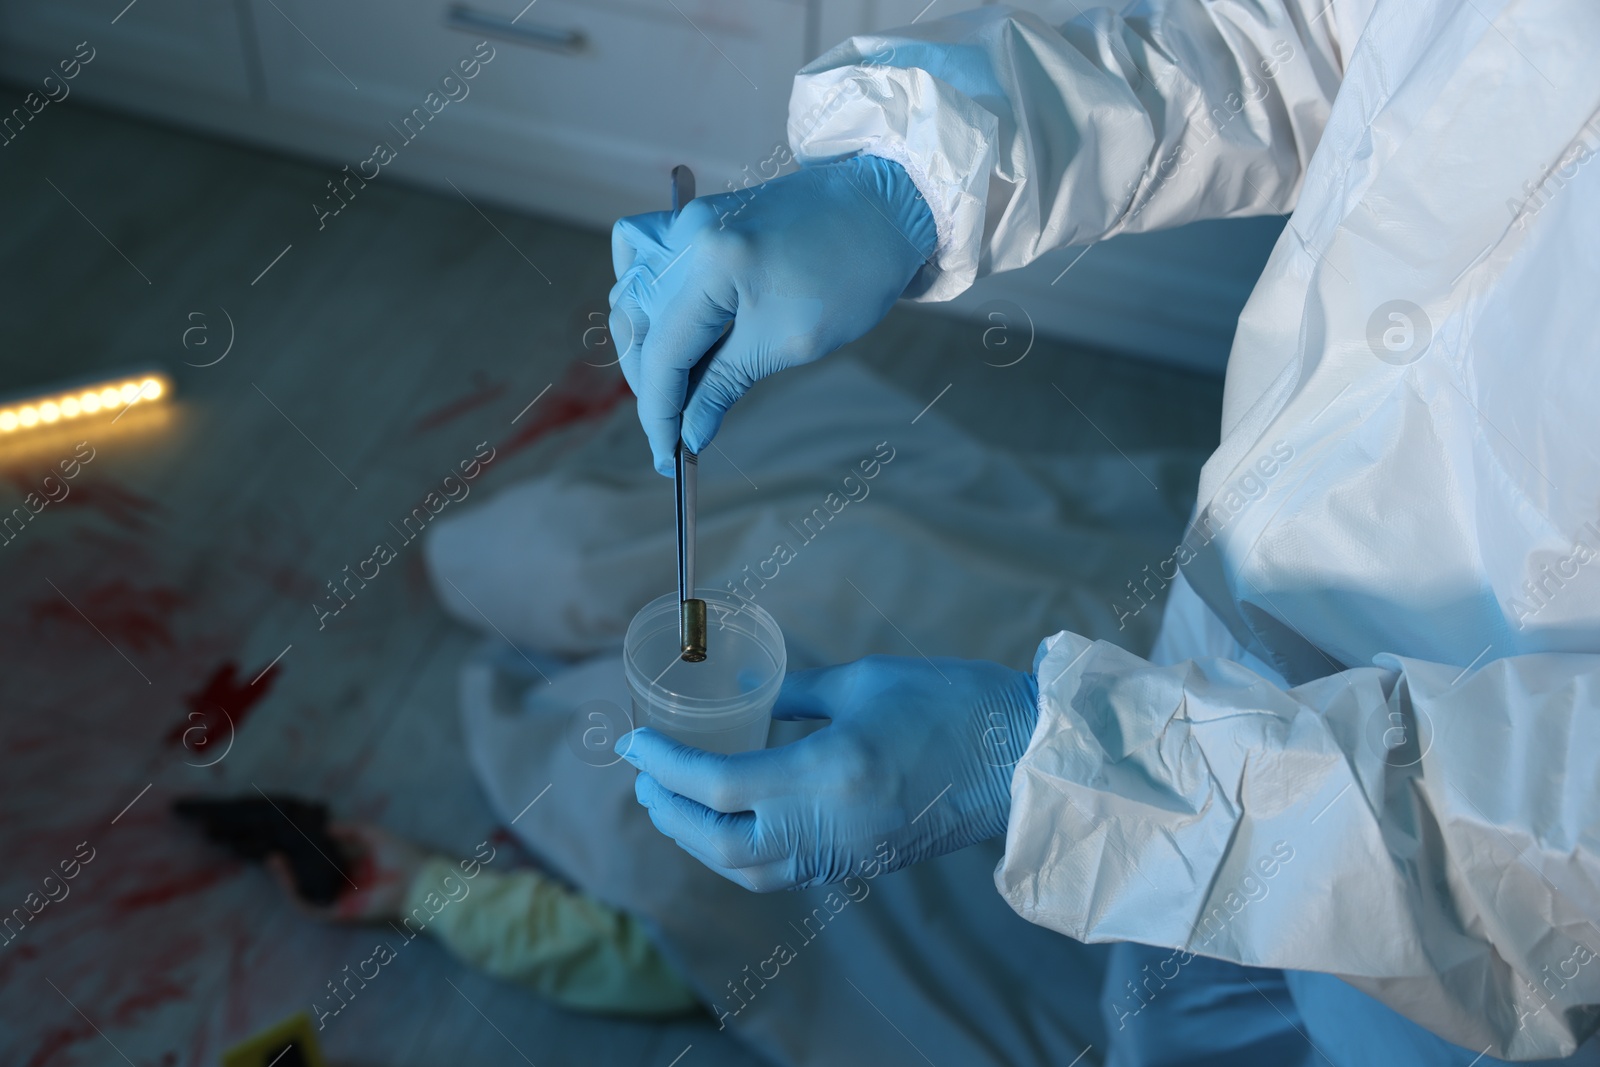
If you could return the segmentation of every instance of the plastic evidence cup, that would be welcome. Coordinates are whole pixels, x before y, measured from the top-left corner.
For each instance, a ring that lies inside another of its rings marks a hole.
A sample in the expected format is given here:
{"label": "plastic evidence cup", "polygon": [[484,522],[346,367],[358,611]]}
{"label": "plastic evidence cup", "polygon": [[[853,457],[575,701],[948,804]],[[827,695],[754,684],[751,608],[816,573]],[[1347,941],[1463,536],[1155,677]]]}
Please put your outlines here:
{"label": "plastic evidence cup", "polygon": [[700,663],[682,661],[679,637],[680,602],[676,592],[659,597],[643,607],[632,620],[624,640],[624,674],[632,697],[635,726],[650,726],[687,745],[714,752],[733,753],[766,747],[772,708],[784,678],[787,654],[778,624],[764,609],[724,592],[702,589],[696,593],[707,605],[707,658]]}

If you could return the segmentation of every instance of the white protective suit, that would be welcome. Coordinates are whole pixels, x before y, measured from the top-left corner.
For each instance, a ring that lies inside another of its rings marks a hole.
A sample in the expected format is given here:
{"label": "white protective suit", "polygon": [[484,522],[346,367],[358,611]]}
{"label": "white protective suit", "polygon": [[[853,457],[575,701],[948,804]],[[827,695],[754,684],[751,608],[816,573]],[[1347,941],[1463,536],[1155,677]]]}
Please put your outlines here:
{"label": "white protective suit", "polygon": [[941,240],[911,295],[946,300],[983,273],[1017,267],[1054,248],[1201,219],[1294,211],[1240,322],[1228,368],[1221,445],[1206,466],[1186,541],[1130,579],[1127,613],[1168,581],[1176,582],[1157,663],[1064,632],[1043,642],[1037,662],[1042,717],[1014,778],[1014,807],[996,885],[1021,916],[1086,941],[1136,941],[1269,968],[1331,972],[1455,1043],[1508,1058],[1566,1055],[1600,1024],[1600,857],[1600,434],[1600,332],[1591,320],[1600,265],[1600,165],[1588,165],[1600,136],[1600,4],[1588,0],[1151,0],[1121,12],[1089,10],[1061,26],[998,7],[845,42],[800,72],[791,106],[790,139],[804,163],[866,151],[904,164],[933,210]]}

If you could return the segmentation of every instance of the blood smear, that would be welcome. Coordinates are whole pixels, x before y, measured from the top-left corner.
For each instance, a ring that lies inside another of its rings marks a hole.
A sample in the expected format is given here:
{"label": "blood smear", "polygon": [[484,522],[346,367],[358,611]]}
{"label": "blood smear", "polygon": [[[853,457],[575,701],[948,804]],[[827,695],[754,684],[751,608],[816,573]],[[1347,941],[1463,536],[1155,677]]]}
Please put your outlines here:
{"label": "blood smear", "polygon": [[496,458],[521,450],[564,428],[609,414],[617,405],[632,394],[625,380],[620,377],[602,376],[589,364],[579,361],[568,368],[562,379],[530,412],[534,417],[523,427],[496,446]]}
{"label": "blood smear", "polygon": [[164,882],[134,890],[111,901],[111,910],[114,915],[123,916],[142,909],[161,905],[197,893],[233,876],[241,867],[235,863],[227,863],[204,868]]}
{"label": "blood smear", "polygon": [[161,586],[141,588],[121,578],[97,584],[80,593],[70,589],[72,603],[54,591],[30,603],[30,616],[36,622],[52,619],[85,628],[98,627],[101,635],[117,644],[130,646],[138,652],[160,647],[173,648],[174,640],[170,627],[170,615],[187,600],[177,589]]}
{"label": "blood smear", "polygon": [[199,737],[209,738],[232,736],[224,727],[236,731],[241,728],[255,707],[269,692],[282,667],[276,663],[249,682],[240,676],[237,663],[229,660],[217,667],[202,688],[186,696],[185,703],[191,711],[166,734],[165,741],[170,745],[181,746],[190,730],[200,730]]}
{"label": "blood smear", "polygon": [[508,384],[504,382],[481,383],[472,391],[425,414],[412,425],[412,433],[419,433],[444,424],[468,412],[491,402],[505,393]]}
{"label": "blood smear", "polygon": [[160,505],[151,499],[111,482],[73,483],[69,494],[57,503],[60,507],[86,506],[95,509],[112,522],[128,530],[138,532],[149,526],[151,514],[160,510]]}

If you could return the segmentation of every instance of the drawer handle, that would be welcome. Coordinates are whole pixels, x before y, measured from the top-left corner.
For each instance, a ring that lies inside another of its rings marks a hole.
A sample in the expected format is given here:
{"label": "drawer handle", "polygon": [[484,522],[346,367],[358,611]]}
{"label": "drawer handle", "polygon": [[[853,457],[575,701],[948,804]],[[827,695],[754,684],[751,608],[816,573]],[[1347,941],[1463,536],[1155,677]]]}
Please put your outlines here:
{"label": "drawer handle", "polygon": [[479,33],[514,42],[570,55],[582,53],[588,46],[588,38],[581,30],[546,26],[530,23],[524,24],[501,15],[481,11],[462,3],[454,3],[447,10],[445,22],[450,29]]}

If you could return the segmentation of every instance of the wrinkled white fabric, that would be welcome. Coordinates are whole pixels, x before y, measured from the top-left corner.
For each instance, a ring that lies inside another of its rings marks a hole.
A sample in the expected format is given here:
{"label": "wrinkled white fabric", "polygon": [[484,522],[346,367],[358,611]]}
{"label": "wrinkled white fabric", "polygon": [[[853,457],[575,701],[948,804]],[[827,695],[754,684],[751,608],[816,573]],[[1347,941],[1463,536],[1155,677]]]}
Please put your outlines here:
{"label": "wrinkled white fabric", "polygon": [[[610,751],[629,726],[619,650],[631,614],[674,582],[671,483],[653,472],[634,412],[623,407],[547,475],[508,487],[436,522],[426,544],[429,574],[445,609],[484,634],[495,651],[463,666],[460,691],[465,742],[486,795],[514,833],[583,889],[646,920],[668,957],[720,1020],[782,1067],[924,1062],[980,1067],[1050,1067],[1095,1061],[1104,1045],[1098,1003],[1105,948],[1080,944],[1022,920],[990,889],[998,839],[890,874],[794,893],[753,894],[713,873],[655,829],[634,796],[634,771]],[[1130,457],[1153,481],[1132,476],[1122,455],[1016,458],[975,439],[945,417],[838,356],[757,388],[735,409],[700,465],[699,564],[712,587],[733,580],[779,621],[793,669],[872,654],[976,654],[1025,667],[1045,619],[1069,619],[1073,628],[1147,647],[1159,621],[1152,611],[1120,625],[1105,596],[1110,580],[1180,534],[1200,455],[1144,452]],[[798,528],[832,492],[860,494],[806,541]],[[843,485],[843,478],[884,440],[896,451],[871,480]],[[527,647],[597,655],[560,673],[537,655],[508,648],[507,639]],[[779,540],[793,544],[796,556],[776,569],[760,567]],[[777,723],[771,745],[817,724]]]}
{"label": "wrinkled white fabric", "polygon": [[[791,668],[821,666],[879,651],[988,658],[1025,670],[1040,632],[1066,618],[1078,630],[1148,648],[1160,622],[1153,611],[1123,619],[1105,595],[1105,576],[1125,572],[1161,549],[1165,530],[1181,526],[1202,454],[1192,451],[1019,458],[982,444],[941,415],[842,357],[787,372],[781,382],[763,383],[730,412],[727,425],[699,462],[697,563],[700,584],[749,599],[773,612],[783,631]],[[550,476],[510,486],[452,519],[437,520],[425,548],[435,590],[444,608],[471,627],[493,620],[494,631],[523,646],[571,656],[616,650],[635,610],[676,585],[671,481],[653,473],[635,415],[624,405]],[[918,637],[907,644],[872,604]]]}
{"label": "wrinkled white fabric", "polygon": [[[1600,390],[1600,336],[1591,319],[1600,265],[1600,79],[1593,77],[1600,8],[1587,0],[1259,0],[1253,3],[1148,0],[1119,14],[1096,8],[1058,27],[999,7],[846,42],[797,78],[789,131],[803,161],[864,151],[904,162],[940,224],[940,248],[913,295],[947,299],[980,273],[1017,266],[1054,247],[1198,219],[1295,209],[1240,322],[1228,369],[1221,445],[1205,467],[1191,533],[1135,575],[1119,611],[1133,614],[1183,567],[1193,611],[1235,640],[1235,653],[1158,667],[1115,648],[1059,633],[1040,650],[1041,724],[1015,778],[1015,807],[997,885],[1024,916],[1079,938],[1183,946],[1242,963],[1336,973],[1447,1039],[1511,1059],[1566,1054],[1600,1022],[1600,874],[1594,814],[1600,807],[1600,444],[1592,425]],[[1220,902],[1228,921],[1204,926]]]}
{"label": "wrinkled white fabric", "polygon": [[926,300],[949,300],[980,274],[1018,268],[1050,249],[1202,219],[1280,213],[1291,206],[1340,82],[1339,29],[1351,40],[1365,14],[1363,3],[1301,4],[1163,3],[1155,0],[1118,15],[1101,8],[1056,28],[1033,15],[993,6],[897,31],[852,38],[805,67],[796,78],[787,129],[797,160],[813,163],[864,151],[905,165],[934,214],[940,233],[939,253],[907,295]]}

